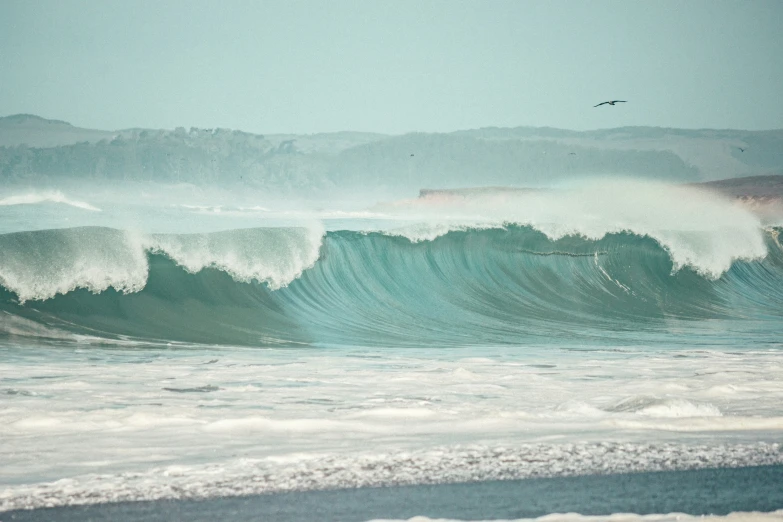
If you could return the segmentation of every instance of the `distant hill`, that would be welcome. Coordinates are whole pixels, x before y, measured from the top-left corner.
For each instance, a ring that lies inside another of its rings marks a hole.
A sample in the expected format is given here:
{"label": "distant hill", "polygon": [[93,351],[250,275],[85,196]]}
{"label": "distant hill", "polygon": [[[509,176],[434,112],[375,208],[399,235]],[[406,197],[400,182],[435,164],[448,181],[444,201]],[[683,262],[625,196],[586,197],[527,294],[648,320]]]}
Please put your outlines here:
{"label": "distant hill", "polygon": [[38,116],[26,114],[19,114],[0,118],[0,147],[15,147],[21,145],[26,145],[30,147],[53,147],[74,144],[80,142],[95,142],[113,137],[115,132],[79,128],[63,121],[46,119]]}
{"label": "distant hill", "polygon": [[463,131],[458,134],[497,140],[534,140],[547,139],[578,148],[598,148],[606,150],[644,150],[667,151],[674,153],[686,163],[698,169],[702,180],[714,180],[732,177],[764,174],[772,172],[783,172],[783,130],[757,131],[701,129],[697,130],[648,127],[628,127],[578,132],[560,129],[519,127],[515,128],[491,128]]}
{"label": "distant hill", "polygon": [[65,127],[73,127],[70,123],[60,120],[48,119],[38,116],[30,114],[17,114],[9,116],[0,117],[0,124],[17,125],[43,125]]}
{"label": "distant hill", "polygon": [[361,188],[411,196],[422,187],[465,188],[493,185],[524,187],[546,186],[559,180],[588,176],[626,176],[682,182],[699,182],[783,172],[783,131],[696,130],[632,127],[581,132],[550,128],[487,128],[446,133],[412,133],[398,136],[353,132],[343,132],[305,135],[261,135],[226,129],[131,129],[112,131],[82,129],[65,122],[29,115],[16,115],[0,118],[0,180],[11,182],[78,179],[237,184],[278,192],[322,192]]}

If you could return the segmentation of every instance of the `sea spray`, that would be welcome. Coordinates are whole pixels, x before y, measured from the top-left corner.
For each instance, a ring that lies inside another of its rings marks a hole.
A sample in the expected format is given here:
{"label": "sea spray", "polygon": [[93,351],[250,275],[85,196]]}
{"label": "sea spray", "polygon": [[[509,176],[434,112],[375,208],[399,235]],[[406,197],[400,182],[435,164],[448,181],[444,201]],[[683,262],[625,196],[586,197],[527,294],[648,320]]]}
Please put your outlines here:
{"label": "sea spray", "polygon": [[763,235],[763,227],[758,217],[746,209],[703,189],[634,180],[593,180],[576,187],[556,190],[497,190],[472,193],[439,193],[417,199],[381,205],[376,209],[413,222],[392,231],[413,241],[430,240],[454,230],[500,228],[510,225],[531,226],[554,241],[570,235],[598,241],[606,235],[626,232],[655,239],[671,256],[674,272],[689,266],[706,277],[716,279],[730,268],[734,261],[761,259],[767,252]]}

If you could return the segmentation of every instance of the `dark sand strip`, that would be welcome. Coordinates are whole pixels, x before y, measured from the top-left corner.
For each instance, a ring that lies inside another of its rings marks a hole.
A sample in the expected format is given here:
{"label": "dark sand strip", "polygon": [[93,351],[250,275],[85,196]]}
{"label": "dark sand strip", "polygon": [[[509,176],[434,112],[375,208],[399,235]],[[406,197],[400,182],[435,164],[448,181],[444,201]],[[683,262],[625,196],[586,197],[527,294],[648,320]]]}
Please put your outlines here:
{"label": "dark sand strip", "polygon": [[64,522],[109,521],[257,521],[328,521],[357,522],[377,518],[406,519],[417,515],[468,520],[531,518],[553,513],[577,512],[586,515],[605,515],[618,512],[644,514],[681,512],[693,515],[712,514],[720,515],[740,511],[772,511],[783,508],[783,465],[768,466],[555,478],[451,484],[299,492],[241,497],[228,497],[204,500],[172,500],[131,502],[13,511],[0,514],[0,521],[60,521]]}

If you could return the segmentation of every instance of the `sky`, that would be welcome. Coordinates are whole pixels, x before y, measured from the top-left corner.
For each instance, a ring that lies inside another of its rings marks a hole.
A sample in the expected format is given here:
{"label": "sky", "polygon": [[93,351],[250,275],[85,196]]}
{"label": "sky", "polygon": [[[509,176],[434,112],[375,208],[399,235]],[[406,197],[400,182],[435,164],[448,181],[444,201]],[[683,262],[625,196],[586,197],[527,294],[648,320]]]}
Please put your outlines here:
{"label": "sky", "polygon": [[[387,133],[440,132],[483,127],[546,126],[580,130],[635,125],[668,127],[762,129],[783,128],[783,0],[595,0],[484,0],[254,1],[0,0],[0,115],[27,113],[67,121],[77,126],[110,130],[127,128],[222,127],[261,133],[311,133],[349,130]],[[593,108],[597,102],[620,98],[628,103]]]}

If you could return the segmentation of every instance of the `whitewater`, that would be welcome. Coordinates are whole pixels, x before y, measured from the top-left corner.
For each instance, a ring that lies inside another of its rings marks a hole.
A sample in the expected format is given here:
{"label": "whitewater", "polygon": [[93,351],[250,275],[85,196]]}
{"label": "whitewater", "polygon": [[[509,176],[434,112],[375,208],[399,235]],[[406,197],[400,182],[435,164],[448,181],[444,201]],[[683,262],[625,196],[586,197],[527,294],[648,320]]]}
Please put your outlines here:
{"label": "whitewater", "polygon": [[[419,197],[287,202],[259,192],[220,190],[188,185],[13,187],[0,192],[0,511],[168,499],[205,499],[363,488],[486,483],[718,469],[756,469],[783,464],[780,436],[783,431],[783,249],[779,238],[783,220],[703,188],[628,179],[596,179],[545,189],[423,192]],[[717,513],[719,519],[780,520],[779,505],[741,508],[765,513]],[[616,520],[669,520],[681,515],[664,513],[614,516]],[[588,514],[542,520],[593,520]],[[548,513],[532,511],[515,519],[532,519]]]}

